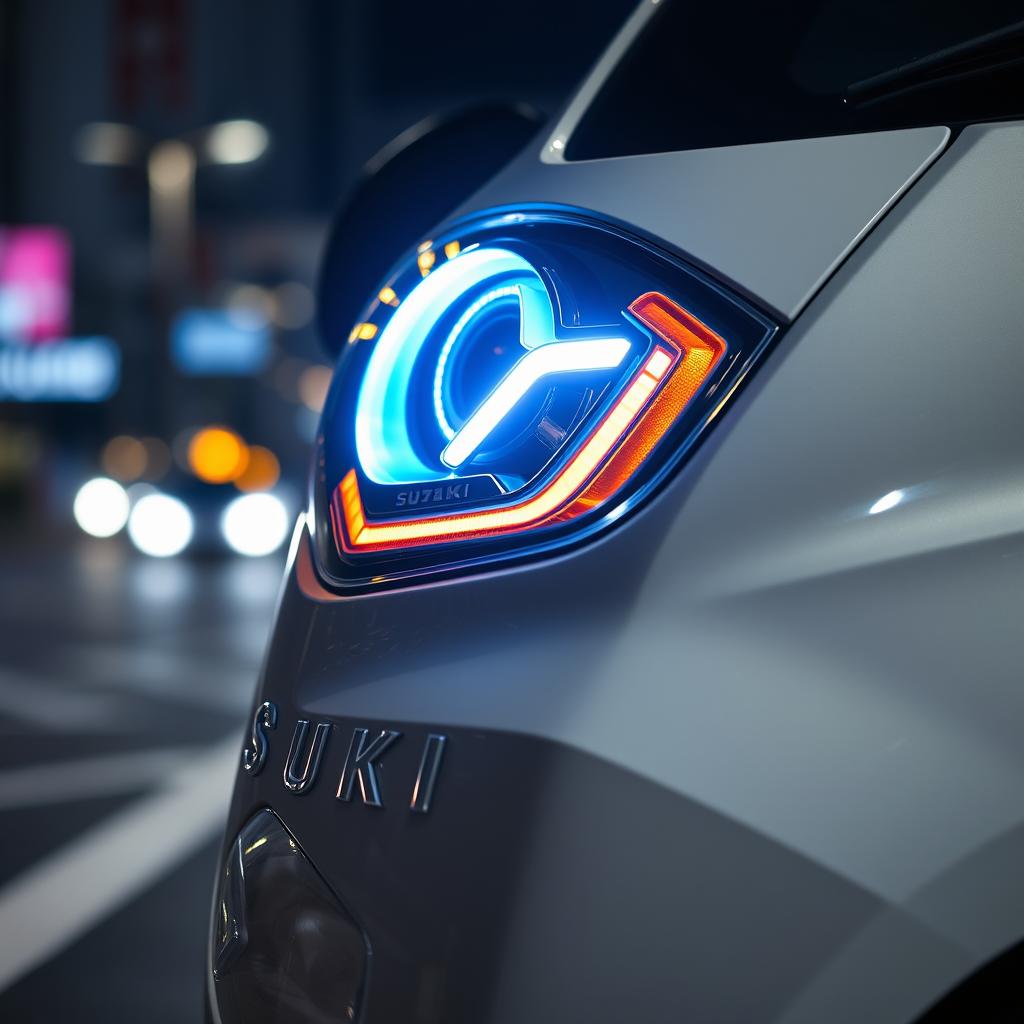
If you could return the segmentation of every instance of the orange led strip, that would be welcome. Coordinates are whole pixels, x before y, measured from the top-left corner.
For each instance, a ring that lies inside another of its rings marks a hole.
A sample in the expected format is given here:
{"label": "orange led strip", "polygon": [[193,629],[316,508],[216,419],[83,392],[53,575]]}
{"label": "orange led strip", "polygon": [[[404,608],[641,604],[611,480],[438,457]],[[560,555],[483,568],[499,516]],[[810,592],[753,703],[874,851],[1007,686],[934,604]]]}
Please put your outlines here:
{"label": "orange led strip", "polygon": [[332,497],[331,512],[336,537],[344,552],[369,552],[433,544],[517,532],[547,521],[571,519],[605,501],[633,474],[710,375],[726,350],[725,341],[664,295],[653,292],[640,296],[628,307],[635,317],[668,344],[658,344],[616,402],[574,456],[539,494],[510,506],[421,519],[367,522],[354,468],[345,475]]}
{"label": "orange led strip", "polygon": [[651,292],[641,296],[630,305],[629,311],[659,336],[678,345],[685,356],[623,442],[611,456],[586,489],[555,516],[560,520],[571,519],[605,502],[632,476],[689,402],[699,391],[721,359],[727,348],[726,341],[662,294]]}

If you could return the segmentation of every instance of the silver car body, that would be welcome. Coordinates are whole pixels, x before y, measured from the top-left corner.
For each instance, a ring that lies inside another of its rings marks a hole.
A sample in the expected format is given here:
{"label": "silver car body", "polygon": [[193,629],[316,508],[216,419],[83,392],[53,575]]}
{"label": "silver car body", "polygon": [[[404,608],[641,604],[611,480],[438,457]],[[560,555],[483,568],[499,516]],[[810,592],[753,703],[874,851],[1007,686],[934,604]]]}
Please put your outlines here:
{"label": "silver car body", "polygon": [[[541,201],[582,207],[654,239],[770,311],[786,326],[781,339],[693,456],[642,512],[579,551],[516,568],[351,597],[329,592],[317,580],[305,526],[298,529],[258,698],[281,708],[264,774],[240,773],[227,833],[232,838],[256,807],[271,806],[367,931],[374,953],[363,1020],[907,1022],[1024,935],[1024,690],[1020,592],[1024,557],[1024,344],[1024,123],[969,126],[955,137],[941,127],[568,163],[559,154],[579,114],[654,6],[643,4],[552,131],[456,213]],[[404,735],[383,770],[384,808],[336,801],[334,786],[354,727],[395,729]],[[280,783],[291,730],[297,718],[333,724],[318,787],[297,797]],[[409,816],[407,779],[429,733],[448,737],[430,815]]]}

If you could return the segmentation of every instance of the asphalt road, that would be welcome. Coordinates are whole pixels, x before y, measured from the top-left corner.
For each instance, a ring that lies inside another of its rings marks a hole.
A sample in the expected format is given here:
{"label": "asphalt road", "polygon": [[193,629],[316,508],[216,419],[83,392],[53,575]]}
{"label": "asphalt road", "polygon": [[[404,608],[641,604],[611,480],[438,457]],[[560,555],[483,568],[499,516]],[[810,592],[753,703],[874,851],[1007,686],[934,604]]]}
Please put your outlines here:
{"label": "asphalt road", "polygon": [[0,547],[0,1020],[7,1022],[134,1022],[186,1024],[201,1021],[207,919],[221,827],[252,693],[270,622],[283,560],[163,561],[134,556],[117,542],[19,543],[8,538]]}

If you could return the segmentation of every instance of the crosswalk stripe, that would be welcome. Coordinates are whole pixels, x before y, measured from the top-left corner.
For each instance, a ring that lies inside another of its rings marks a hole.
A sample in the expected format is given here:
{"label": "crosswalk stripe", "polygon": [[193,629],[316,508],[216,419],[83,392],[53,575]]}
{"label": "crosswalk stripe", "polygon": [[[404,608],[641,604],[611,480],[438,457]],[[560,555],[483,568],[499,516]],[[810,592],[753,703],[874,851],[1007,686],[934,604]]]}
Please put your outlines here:
{"label": "crosswalk stripe", "polygon": [[7,883],[0,891],[0,934],[13,940],[0,943],[0,991],[46,962],[159,879],[222,828],[241,740],[233,736],[169,774],[160,789],[102,820]]}
{"label": "crosswalk stripe", "polygon": [[195,748],[158,748],[52,762],[0,772],[0,811],[133,792],[157,785],[177,768],[191,760],[198,753]]}

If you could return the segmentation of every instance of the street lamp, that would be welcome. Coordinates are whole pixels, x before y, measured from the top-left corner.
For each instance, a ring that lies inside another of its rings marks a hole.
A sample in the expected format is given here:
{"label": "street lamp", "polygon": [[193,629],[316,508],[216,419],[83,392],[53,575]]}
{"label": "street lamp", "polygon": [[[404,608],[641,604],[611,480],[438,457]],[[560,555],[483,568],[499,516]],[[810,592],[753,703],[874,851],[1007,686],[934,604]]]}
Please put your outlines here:
{"label": "street lamp", "polygon": [[193,235],[195,178],[198,167],[209,165],[237,165],[253,162],[263,155],[269,145],[269,134],[261,123],[246,119],[234,119],[216,123],[186,136],[151,142],[133,126],[109,122],[95,122],[83,126],[76,139],[76,154],[82,162],[98,166],[145,166],[149,191],[153,261],[157,277],[167,285],[180,283],[187,275]]}

